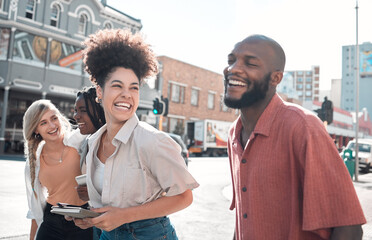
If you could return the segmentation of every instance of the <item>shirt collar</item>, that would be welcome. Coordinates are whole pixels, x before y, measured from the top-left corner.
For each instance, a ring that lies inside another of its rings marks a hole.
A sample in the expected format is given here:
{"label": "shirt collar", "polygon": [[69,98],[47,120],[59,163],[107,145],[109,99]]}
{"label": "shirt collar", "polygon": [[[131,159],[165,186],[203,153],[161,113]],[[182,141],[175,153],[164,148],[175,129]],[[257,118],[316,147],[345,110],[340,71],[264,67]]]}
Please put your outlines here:
{"label": "shirt collar", "polygon": [[254,131],[255,134],[261,134],[265,136],[269,136],[271,128],[276,116],[280,109],[283,104],[283,101],[280,96],[276,93],[272,98],[267,106],[259,118],[256,124]]}
{"label": "shirt collar", "polygon": [[138,124],[139,122],[139,120],[136,114],[133,114],[133,116],[127,120],[125,124],[123,125],[114,138],[115,139],[124,143],[124,144],[127,143],[127,142],[132,134],[132,133]]}
{"label": "shirt collar", "polygon": [[[131,118],[128,119],[115,136],[114,139],[115,139],[124,143],[127,143],[132,133],[140,121],[135,113]],[[91,149],[91,145],[98,140],[107,129],[107,124],[103,126],[95,133],[89,138],[89,146]]]}

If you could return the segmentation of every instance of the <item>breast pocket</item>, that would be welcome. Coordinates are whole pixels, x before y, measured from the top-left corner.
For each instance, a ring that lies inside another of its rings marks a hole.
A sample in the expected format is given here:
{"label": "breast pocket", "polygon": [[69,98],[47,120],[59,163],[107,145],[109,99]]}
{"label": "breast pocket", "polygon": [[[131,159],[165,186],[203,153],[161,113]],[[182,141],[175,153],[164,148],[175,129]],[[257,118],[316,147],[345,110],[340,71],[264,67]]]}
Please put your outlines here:
{"label": "breast pocket", "polygon": [[133,204],[141,204],[145,201],[146,197],[146,191],[147,187],[145,170],[144,170],[140,168],[126,168],[124,171],[124,198],[126,198]]}

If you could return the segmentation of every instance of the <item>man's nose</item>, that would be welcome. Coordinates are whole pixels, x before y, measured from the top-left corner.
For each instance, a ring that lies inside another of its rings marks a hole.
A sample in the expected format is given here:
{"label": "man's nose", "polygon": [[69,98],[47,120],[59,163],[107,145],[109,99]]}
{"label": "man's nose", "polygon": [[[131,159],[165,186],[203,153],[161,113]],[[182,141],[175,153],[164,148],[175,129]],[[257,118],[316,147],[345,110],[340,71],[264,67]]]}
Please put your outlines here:
{"label": "man's nose", "polygon": [[235,62],[229,66],[228,66],[226,70],[227,70],[227,74],[232,73],[237,73],[242,71],[242,64],[238,61]]}

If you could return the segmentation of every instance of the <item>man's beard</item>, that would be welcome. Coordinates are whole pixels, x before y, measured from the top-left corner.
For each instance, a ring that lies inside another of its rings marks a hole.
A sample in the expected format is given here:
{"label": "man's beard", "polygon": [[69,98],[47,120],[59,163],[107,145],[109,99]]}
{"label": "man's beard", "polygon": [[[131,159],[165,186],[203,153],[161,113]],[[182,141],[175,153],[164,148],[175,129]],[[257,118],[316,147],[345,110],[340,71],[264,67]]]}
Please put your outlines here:
{"label": "man's beard", "polygon": [[265,98],[268,90],[270,79],[271,81],[271,73],[268,73],[268,74],[264,76],[264,81],[260,83],[258,82],[252,82],[253,86],[253,90],[247,91],[242,95],[240,99],[234,99],[228,98],[226,97],[227,91],[227,87],[228,81],[226,81],[225,85],[225,89],[224,102],[226,106],[232,108],[236,109],[240,109],[251,106],[257,102]]}

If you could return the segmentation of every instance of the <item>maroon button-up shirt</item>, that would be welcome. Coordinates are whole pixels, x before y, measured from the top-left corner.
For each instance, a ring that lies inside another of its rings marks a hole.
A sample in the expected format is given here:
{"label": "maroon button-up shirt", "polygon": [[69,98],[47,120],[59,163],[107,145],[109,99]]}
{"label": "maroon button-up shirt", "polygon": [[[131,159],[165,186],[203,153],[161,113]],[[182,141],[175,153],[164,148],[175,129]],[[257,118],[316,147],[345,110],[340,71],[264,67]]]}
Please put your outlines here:
{"label": "maroon button-up shirt", "polygon": [[236,208],[236,240],[265,240],[308,240],[329,239],[332,227],[361,224],[366,222],[349,174],[333,142],[322,123],[313,113],[293,104],[284,102],[279,96],[275,95],[259,119],[244,149],[240,140],[242,128],[241,118],[237,119],[230,130],[228,148],[233,184],[233,198],[231,209]]}

